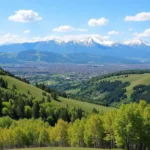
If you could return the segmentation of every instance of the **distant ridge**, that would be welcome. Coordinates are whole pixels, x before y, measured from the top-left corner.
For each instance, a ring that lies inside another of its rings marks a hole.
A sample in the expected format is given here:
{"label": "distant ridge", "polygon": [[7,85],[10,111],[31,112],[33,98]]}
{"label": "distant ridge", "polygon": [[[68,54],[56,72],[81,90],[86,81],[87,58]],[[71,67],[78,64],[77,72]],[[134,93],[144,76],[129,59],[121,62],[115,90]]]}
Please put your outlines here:
{"label": "distant ridge", "polygon": [[[1,45],[0,48],[0,58],[1,63],[10,63],[18,61],[18,53],[22,53],[24,51],[29,51],[25,53],[31,53],[31,49],[32,50],[37,51],[42,55],[39,56],[42,56],[44,52],[45,57],[50,57],[56,60],[52,62],[82,63],[90,63],[88,62],[97,63],[149,63],[150,61],[150,44],[144,41],[140,40],[134,40],[121,42],[105,41],[100,40],[99,38],[94,37],[92,38],[87,38],[80,40],[74,40],[66,41],[55,39],[57,40],[42,41],[30,43],[18,43],[5,45]],[[84,60],[83,61],[78,61],[79,56],[78,54],[84,54],[82,53],[86,54],[85,57],[81,57],[79,58]],[[33,54],[36,55],[33,60],[32,58],[31,61],[37,61],[37,55],[38,54]],[[43,59],[44,55],[41,60],[45,61],[45,58]],[[56,58],[61,57],[61,60]],[[70,55],[74,56],[76,57],[70,57]],[[25,60],[29,61],[26,57]],[[94,59],[95,55],[97,57]],[[10,58],[10,54],[11,52],[11,56]],[[76,56],[77,54],[78,56],[77,58]],[[86,62],[84,59],[86,58]],[[98,56],[98,61],[97,59]],[[90,59],[93,58],[92,60]]]}

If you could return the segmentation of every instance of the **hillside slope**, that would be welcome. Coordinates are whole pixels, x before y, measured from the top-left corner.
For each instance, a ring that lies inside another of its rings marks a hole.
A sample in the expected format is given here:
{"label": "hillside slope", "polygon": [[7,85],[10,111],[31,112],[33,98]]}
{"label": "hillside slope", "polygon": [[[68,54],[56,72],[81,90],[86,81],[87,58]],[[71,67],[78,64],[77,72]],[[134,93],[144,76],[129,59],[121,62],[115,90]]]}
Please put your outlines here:
{"label": "hillside slope", "polygon": [[[111,63],[128,63],[126,64],[133,63],[140,63],[141,59],[140,60],[136,59],[133,60],[129,58],[121,57],[123,56],[118,57],[114,56],[110,56],[106,54],[102,54],[96,55],[98,54],[92,54],[85,51],[86,52],[72,53],[59,53],[46,51],[30,50],[25,50],[27,51],[22,51],[17,53],[1,52],[0,53],[0,63],[4,64],[7,63],[14,63],[16,64],[28,62],[38,62],[57,63],[74,63],[79,64],[100,63],[106,63],[104,62]],[[146,63],[149,62],[150,62],[147,58]]]}
{"label": "hillside slope", "polygon": [[150,71],[148,70],[132,70],[130,71],[126,71],[118,72],[102,76],[96,77],[92,79],[77,86],[77,88],[69,91],[65,91],[69,94],[68,95],[74,98],[80,99],[82,101],[87,101],[93,103],[107,105],[111,106],[110,105],[114,106],[119,105],[122,103],[128,103],[134,101],[138,102],[141,99],[145,100],[150,103],[149,93],[150,95]]}
{"label": "hillside slope", "polygon": [[[44,95],[44,91],[30,84],[28,84],[17,79],[13,77],[7,75],[0,75],[0,79],[1,78],[8,82],[8,87],[7,89],[3,89],[1,86],[0,89],[2,89],[7,92],[11,92],[13,88],[14,84],[16,88],[15,90],[17,93],[24,94],[28,95],[29,98],[34,97],[34,99],[38,100],[39,102],[42,98],[46,99],[48,97]],[[79,101],[66,98],[58,97],[59,101],[54,100],[51,95],[52,94],[47,93],[46,95],[50,95],[51,97],[51,104],[53,105],[65,107],[70,106],[68,107],[76,108],[80,108],[86,111],[91,112],[93,109],[94,108],[98,110],[99,111],[108,111],[110,108],[98,105],[88,103],[84,103]],[[1,71],[0,73],[1,74]],[[31,94],[28,94],[29,93]]]}

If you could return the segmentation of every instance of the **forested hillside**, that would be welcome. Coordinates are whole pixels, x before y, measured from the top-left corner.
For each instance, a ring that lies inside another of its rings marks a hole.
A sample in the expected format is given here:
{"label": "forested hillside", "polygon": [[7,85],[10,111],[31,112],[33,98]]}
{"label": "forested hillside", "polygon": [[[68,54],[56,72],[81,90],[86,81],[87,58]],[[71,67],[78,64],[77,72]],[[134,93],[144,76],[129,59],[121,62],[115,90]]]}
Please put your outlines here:
{"label": "forested hillside", "polygon": [[118,72],[95,77],[78,85],[73,89],[69,91],[65,90],[68,94],[68,96],[77,99],[81,101],[86,101],[92,103],[99,104],[107,106],[117,106],[121,104],[122,103],[139,102],[140,99],[146,100],[149,104],[150,100],[150,87],[149,89],[150,83],[150,79],[149,81],[150,75],[150,70],[128,70],[126,71],[122,71]]}
{"label": "forested hillside", "polygon": [[8,116],[16,120],[26,118],[33,118],[38,119],[36,118],[41,118],[45,121],[47,121],[50,125],[54,125],[57,121],[60,117],[61,118],[66,121],[70,122],[76,120],[77,118],[80,119],[83,117],[87,116],[88,113],[94,111],[92,110],[101,111],[108,111],[110,108],[94,105],[87,103],[86,102],[84,106],[81,102],[66,98],[62,98],[67,96],[63,95],[63,93],[58,93],[54,90],[47,87],[42,84],[40,85],[37,84],[36,87],[30,84],[27,80],[16,77],[8,72],[4,71],[5,70],[0,69],[0,116]]}

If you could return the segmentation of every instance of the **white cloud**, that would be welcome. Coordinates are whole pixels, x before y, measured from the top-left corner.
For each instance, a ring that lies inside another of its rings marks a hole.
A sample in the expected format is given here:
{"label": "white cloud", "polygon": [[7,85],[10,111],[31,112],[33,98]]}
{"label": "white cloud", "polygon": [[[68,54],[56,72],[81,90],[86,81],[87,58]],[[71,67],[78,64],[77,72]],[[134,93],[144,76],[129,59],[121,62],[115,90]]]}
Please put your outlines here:
{"label": "white cloud", "polygon": [[68,25],[64,25],[66,26],[61,26],[53,29],[52,31],[55,32],[69,32],[76,31],[83,32],[87,32],[87,30],[85,29],[77,28],[77,29]]}
{"label": "white cloud", "polygon": [[55,38],[55,39],[62,40],[66,42],[72,40],[77,41],[81,41],[87,38],[98,38],[98,39],[103,41],[104,40],[108,40],[109,38],[109,36],[102,36],[98,34],[80,34],[76,35],[67,35],[63,36],[59,37],[61,36]]}
{"label": "white cloud", "polygon": [[97,39],[102,42],[107,42],[109,40],[109,36],[104,36],[97,34],[85,34],[67,35],[61,36],[51,35],[43,37],[35,37],[28,39],[30,38],[24,37],[23,37],[16,35],[8,33],[9,34],[5,34],[1,36],[0,37],[0,44],[4,44],[17,43],[32,42],[43,41],[47,41],[51,40],[62,41],[67,42],[72,40],[76,41],[80,41],[84,40],[88,38]]}
{"label": "white cloud", "polygon": [[108,22],[108,19],[101,17],[103,18],[95,19],[91,19],[88,21],[88,25],[91,26],[103,26],[107,24],[108,24],[109,20]]}
{"label": "white cloud", "polygon": [[[107,46],[111,46],[116,44],[116,42],[111,40],[109,36],[104,36],[97,34],[84,34],[68,35],[62,36],[50,35],[43,37],[31,37],[33,38],[21,37],[21,36],[8,33],[9,34],[0,35],[0,45],[6,44],[17,43],[32,42],[45,41],[54,40],[60,43],[64,41],[65,42],[71,41],[73,40],[75,42],[82,42],[86,43],[87,41],[91,40],[91,39],[100,44]],[[120,43],[128,45],[142,45],[140,44],[145,43],[150,46],[150,43],[147,43],[135,38],[135,39],[128,41],[123,41],[118,43]],[[149,30],[149,37],[150,35],[150,28]]]}
{"label": "white cloud", "polygon": [[8,33],[4,35],[4,38],[12,39],[13,38],[18,38],[19,36]]}
{"label": "white cloud", "polygon": [[64,41],[67,42],[72,40],[77,41],[81,41],[86,39],[87,38],[98,38],[100,40],[105,41],[103,40],[108,40],[109,38],[109,36],[102,36],[98,34],[79,34],[75,35],[73,34],[71,35],[57,36],[54,35],[42,37],[34,37],[34,40],[41,41],[56,40]]}
{"label": "white cloud", "polygon": [[109,31],[108,34],[111,35],[118,35],[119,33],[120,32],[116,31],[112,30],[114,31]]}
{"label": "white cloud", "polygon": [[79,28],[75,30],[82,32],[87,32],[89,30]]}
{"label": "white cloud", "polygon": [[127,30],[131,31],[134,29],[130,28]]}
{"label": "white cloud", "polygon": [[42,16],[41,18],[38,13],[31,10],[20,10],[16,11],[14,15],[8,17],[8,19],[12,21],[25,23],[28,22],[32,22],[42,20]]}
{"label": "white cloud", "polygon": [[70,32],[75,30],[76,29],[68,25],[64,26],[61,26],[53,29],[52,31],[55,32]]}
{"label": "white cloud", "polygon": [[16,35],[8,33],[6,34],[5,34],[1,36],[0,37],[0,44],[13,43],[19,43],[28,42],[29,40],[25,37],[23,37]]}
{"label": "white cloud", "polygon": [[123,44],[128,45],[140,45],[144,43],[145,44],[147,44],[142,41],[143,40],[137,39],[131,39],[133,40],[128,40],[123,42]]}
{"label": "white cloud", "polygon": [[134,33],[134,37],[137,38],[150,37],[150,28],[148,29],[145,30],[145,31],[141,33],[136,33],[138,32]]}
{"label": "white cloud", "polygon": [[30,30],[28,29],[23,32],[26,34],[30,33]]}
{"label": "white cloud", "polygon": [[150,12],[142,12],[140,13],[139,13],[134,16],[126,16],[124,20],[127,21],[146,21],[150,20]]}

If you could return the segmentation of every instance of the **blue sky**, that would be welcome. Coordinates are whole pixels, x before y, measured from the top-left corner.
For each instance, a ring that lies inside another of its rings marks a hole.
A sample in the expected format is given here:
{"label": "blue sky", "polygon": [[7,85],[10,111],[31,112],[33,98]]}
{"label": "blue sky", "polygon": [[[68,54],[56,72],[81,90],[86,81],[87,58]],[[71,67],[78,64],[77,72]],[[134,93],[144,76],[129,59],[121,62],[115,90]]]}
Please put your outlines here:
{"label": "blue sky", "polygon": [[141,39],[150,42],[150,1],[148,0],[12,0],[6,0],[0,2],[0,21],[1,19],[0,28],[0,43],[11,42],[22,42],[26,41],[35,40],[49,39],[57,37],[66,37],[70,38],[74,36],[77,38],[82,36],[99,35],[101,40],[120,41],[130,40],[135,39]]}

